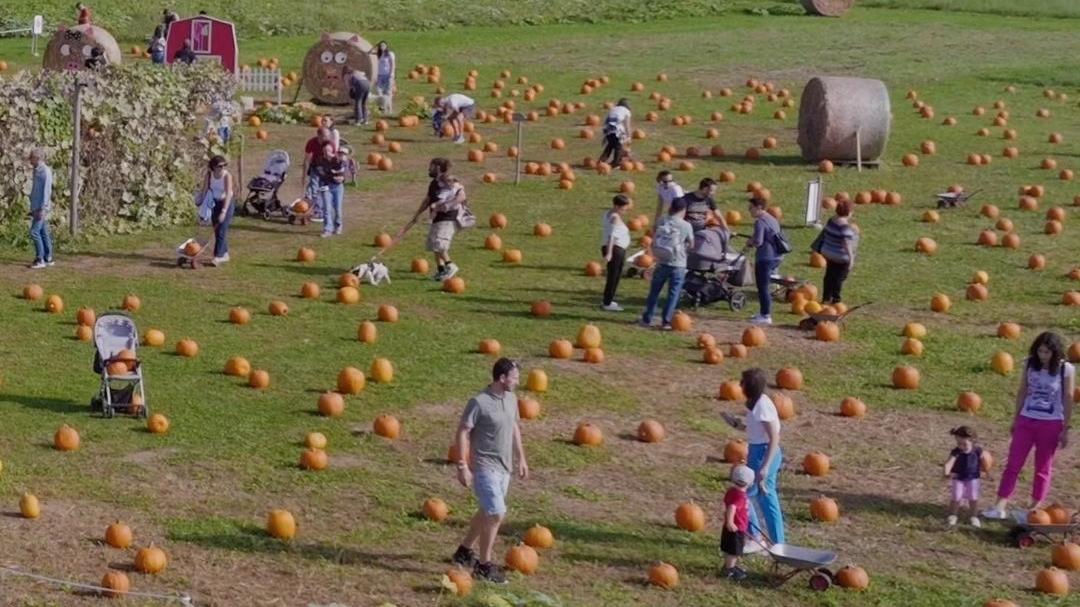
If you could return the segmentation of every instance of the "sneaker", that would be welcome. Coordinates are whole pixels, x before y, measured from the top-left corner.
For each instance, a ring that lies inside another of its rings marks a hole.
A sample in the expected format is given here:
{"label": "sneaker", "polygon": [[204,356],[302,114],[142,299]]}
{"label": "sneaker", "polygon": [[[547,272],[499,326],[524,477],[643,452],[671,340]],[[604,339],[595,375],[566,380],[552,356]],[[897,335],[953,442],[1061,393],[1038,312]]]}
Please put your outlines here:
{"label": "sneaker", "polygon": [[1004,510],[1000,510],[995,507],[983,511],[981,514],[982,518],[993,520],[1003,520],[1007,518],[1006,512]]}
{"label": "sneaker", "polygon": [[461,135],[453,140],[453,143],[458,144],[463,144],[467,141],[466,140],[463,135]]}
{"label": "sneaker", "polygon": [[755,315],[750,320],[751,323],[757,325],[771,325],[772,321],[771,316]]}
{"label": "sneaker", "polygon": [[311,221],[315,223],[323,223],[324,220],[322,216],[315,215],[310,218]]}
{"label": "sneaker", "polygon": [[981,528],[981,521],[978,516],[972,516],[969,521],[972,527],[977,528]]}
{"label": "sneaker", "polygon": [[343,229],[340,227],[339,227],[334,230],[334,235],[340,235],[343,233]]}
{"label": "sneaker", "polygon": [[50,267],[55,266],[56,263],[54,259],[49,259],[45,261],[46,265]]}
{"label": "sneaker", "polygon": [[320,237],[323,238],[329,238],[333,236],[333,232],[329,231],[325,231],[321,233]]}
{"label": "sneaker", "polygon": [[220,258],[219,258],[221,262],[226,262],[230,261],[230,258],[228,253],[223,254],[225,255],[220,256]]}
{"label": "sneaker", "polygon": [[741,581],[747,577],[747,572],[743,569],[737,566],[727,569],[722,569],[722,575],[726,578],[730,579],[733,581]]}
{"label": "sneaker", "polygon": [[47,263],[42,260],[36,260],[27,266],[31,269],[41,269],[47,267]]}
{"label": "sneaker", "polygon": [[213,266],[218,266],[224,263],[229,261],[227,256],[222,257],[214,257],[211,262]]}
{"label": "sneaker", "polygon": [[494,563],[489,562],[487,563],[477,563],[473,572],[476,577],[494,584],[506,584],[507,580],[502,568]]}
{"label": "sneaker", "polygon": [[620,312],[624,310],[624,308],[616,302],[612,302],[606,305],[602,305],[602,309],[606,311],[613,312]]}
{"label": "sneaker", "polygon": [[432,280],[439,282],[445,280],[446,268],[439,269],[432,277]]}
{"label": "sneaker", "polygon": [[958,521],[958,517],[955,515],[949,515],[947,518],[947,525],[951,527],[957,526],[956,525]]}
{"label": "sneaker", "polygon": [[460,268],[454,263],[449,263],[445,268],[442,280],[445,280],[451,278],[457,274]]}
{"label": "sneaker", "polygon": [[663,331],[672,331],[673,329],[672,325],[669,323],[665,323],[661,325],[660,329]]}
{"label": "sneaker", "polygon": [[467,569],[471,570],[477,565],[478,561],[477,557],[474,551],[464,546],[459,546],[452,558],[453,564]]}
{"label": "sneaker", "polygon": [[637,322],[638,326],[642,327],[643,328],[651,329],[652,325],[650,321],[646,321],[643,319],[639,319]]}

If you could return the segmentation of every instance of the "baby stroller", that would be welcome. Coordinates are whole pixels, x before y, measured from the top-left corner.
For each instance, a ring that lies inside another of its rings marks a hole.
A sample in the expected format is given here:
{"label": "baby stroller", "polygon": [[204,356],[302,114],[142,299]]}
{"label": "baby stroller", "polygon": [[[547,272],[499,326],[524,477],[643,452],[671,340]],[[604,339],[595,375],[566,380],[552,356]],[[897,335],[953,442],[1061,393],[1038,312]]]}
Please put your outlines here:
{"label": "baby stroller", "polygon": [[749,268],[744,254],[728,253],[729,232],[718,228],[706,228],[695,233],[693,248],[687,254],[687,273],[681,296],[681,304],[693,308],[706,306],[718,301],[727,301],[731,310],[737,311],[745,307],[746,295],[736,287],[745,286],[749,280]]}
{"label": "baby stroller", "polygon": [[278,195],[279,190],[284,183],[290,166],[290,159],[288,153],[283,150],[275,150],[268,156],[261,175],[254,178],[248,183],[249,194],[240,210],[242,215],[259,214],[267,221],[275,213],[279,213],[284,217],[288,217],[288,212],[282,204]]}
{"label": "baby stroller", "polygon": [[91,399],[91,410],[110,418],[118,412],[145,418],[148,412],[140,361],[137,357],[138,332],[132,318],[120,313],[105,313],[96,320],[94,327],[95,356],[92,369],[102,377],[98,395]]}

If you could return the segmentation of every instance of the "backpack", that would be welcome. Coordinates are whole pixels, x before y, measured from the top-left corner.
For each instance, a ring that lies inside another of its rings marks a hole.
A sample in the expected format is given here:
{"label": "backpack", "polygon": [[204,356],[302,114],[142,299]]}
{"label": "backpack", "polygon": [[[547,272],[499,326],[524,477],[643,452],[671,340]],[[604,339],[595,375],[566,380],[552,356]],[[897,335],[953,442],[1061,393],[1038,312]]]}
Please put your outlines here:
{"label": "backpack", "polygon": [[667,221],[662,223],[657,227],[654,235],[654,239],[651,245],[652,254],[659,263],[671,263],[679,254],[684,248],[683,234],[678,228],[673,221]]}

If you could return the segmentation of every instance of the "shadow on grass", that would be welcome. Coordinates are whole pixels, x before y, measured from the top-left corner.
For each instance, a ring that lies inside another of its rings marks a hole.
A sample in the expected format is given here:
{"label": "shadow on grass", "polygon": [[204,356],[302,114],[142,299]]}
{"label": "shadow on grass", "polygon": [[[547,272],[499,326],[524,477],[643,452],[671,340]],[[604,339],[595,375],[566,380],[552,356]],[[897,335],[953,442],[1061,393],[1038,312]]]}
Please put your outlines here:
{"label": "shadow on grass", "polygon": [[317,561],[326,561],[341,565],[356,565],[395,572],[428,574],[428,570],[418,565],[423,560],[418,555],[367,551],[346,547],[307,541],[284,542],[268,536],[264,530],[254,525],[219,521],[214,530],[196,530],[170,531],[167,539],[195,544],[204,547],[251,553],[284,554],[295,555]]}
{"label": "shadow on grass", "polygon": [[[334,269],[310,265],[298,262],[277,264],[271,263],[257,263],[251,264],[257,267],[275,270],[283,270],[307,276],[328,278],[339,276],[342,272]],[[336,286],[336,279],[334,283]]]}
{"label": "shadow on grass", "polygon": [[0,394],[0,401],[12,402],[27,408],[36,409],[60,413],[66,413],[85,412],[89,411],[88,405],[78,404],[68,400],[43,397],[19,396],[8,394]]}
{"label": "shadow on grass", "polygon": [[[943,503],[910,502],[892,496],[862,493],[846,492],[831,490],[826,493],[841,504],[845,512],[856,512],[905,516],[916,519],[941,519],[944,508]],[[822,491],[799,489],[782,489],[781,493],[785,499],[797,502],[807,502],[822,495]]]}

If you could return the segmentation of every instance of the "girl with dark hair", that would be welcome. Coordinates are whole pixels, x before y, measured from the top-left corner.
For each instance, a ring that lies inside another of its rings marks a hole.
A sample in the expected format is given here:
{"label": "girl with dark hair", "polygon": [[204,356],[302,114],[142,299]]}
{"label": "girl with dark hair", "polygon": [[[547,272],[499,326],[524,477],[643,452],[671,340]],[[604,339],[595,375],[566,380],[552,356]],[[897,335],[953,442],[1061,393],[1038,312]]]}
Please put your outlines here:
{"label": "girl with dark hair", "polygon": [[606,162],[609,157],[612,166],[618,166],[623,159],[625,142],[629,141],[631,130],[631,113],[628,100],[622,97],[606,116],[603,127],[605,146],[597,162]]}
{"label": "girl with dark hair", "polygon": [[[760,509],[767,533],[773,543],[781,544],[785,542],[784,522],[778,492],[778,477],[783,457],[780,445],[780,419],[774,403],[765,392],[767,377],[761,368],[750,368],[743,371],[740,384],[747,399],[745,405],[749,412],[744,421],[728,413],[721,414],[726,422],[733,427],[746,430],[749,449],[746,465],[755,472],[755,482],[747,491],[747,498],[752,506],[749,510],[750,534],[759,538],[763,529],[759,522],[757,510]],[[758,542],[747,547],[748,553],[762,547]]]}
{"label": "girl with dark hair", "polygon": [[383,99],[382,113],[391,114],[393,105],[393,94],[396,66],[396,56],[394,52],[389,50],[387,41],[379,41],[371,52],[376,55],[377,66],[375,87],[377,96]]}
{"label": "girl with dark hair", "polygon": [[1007,462],[999,484],[998,499],[995,507],[983,513],[988,518],[1006,518],[1008,502],[1015,489],[1018,476],[1025,464],[1029,452],[1035,448],[1035,475],[1032,487],[1030,510],[1042,507],[1050,488],[1054,456],[1057,449],[1067,447],[1068,433],[1074,403],[1075,367],[1066,361],[1064,343],[1060,336],[1052,332],[1042,332],[1032,343],[1023,371],[1016,399],[1016,408],[1011,429],[1011,439]]}
{"label": "girl with dark hair", "polygon": [[164,25],[158,25],[155,29],[149,45],[149,50],[153,64],[164,64],[166,53],[165,37],[166,33]]}
{"label": "girl with dark hair", "polygon": [[754,277],[759,299],[760,312],[749,320],[752,324],[772,325],[771,310],[772,304],[770,290],[772,275],[778,268],[782,260],[782,253],[777,250],[776,242],[781,233],[779,222],[767,212],[767,202],[760,198],[754,197],[749,200],[749,214],[754,218],[754,227],[752,235],[746,246],[755,249]]}
{"label": "girl with dark hair", "polygon": [[233,200],[235,191],[232,176],[227,170],[228,161],[222,156],[218,155],[210,159],[208,167],[208,172],[202,193],[197,199],[203,201],[208,193],[213,199],[213,207],[211,213],[211,219],[215,235],[213,265],[219,265],[229,261],[228,232],[234,213],[234,207]]}
{"label": "girl with dark hair", "polygon": [[624,310],[614,299],[620,280],[626,256],[626,250],[630,244],[630,232],[622,217],[630,207],[631,200],[621,193],[613,197],[612,206],[603,216],[601,253],[604,257],[606,264],[606,281],[603,297],[602,308],[607,311],[618,312]]}

